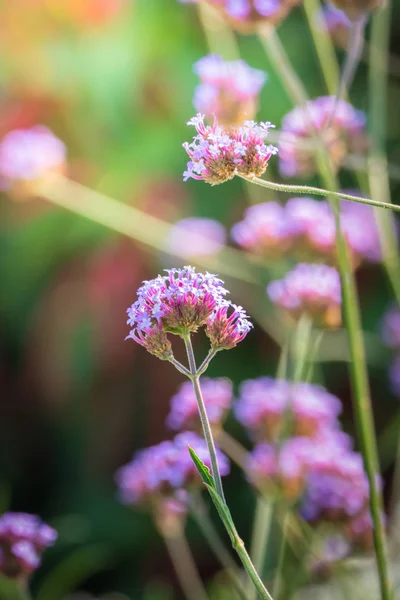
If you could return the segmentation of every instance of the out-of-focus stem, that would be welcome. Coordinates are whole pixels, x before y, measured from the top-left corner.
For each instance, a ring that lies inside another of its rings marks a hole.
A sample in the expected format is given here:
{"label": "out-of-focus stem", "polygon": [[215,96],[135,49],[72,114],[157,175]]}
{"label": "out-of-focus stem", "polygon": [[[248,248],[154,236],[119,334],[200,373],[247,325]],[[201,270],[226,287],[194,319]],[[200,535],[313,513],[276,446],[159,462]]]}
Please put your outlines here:
{"label": "out-of-focus stem", "polygon": [[183,533],[174,533],[174,535],[169,535],[161,532],[176,574],[183,592],[187,600],[209,600],[200,577],[189,546]]}
{"label": "out-of-focus stem", "polygon": [[[263,577],[268,539],[271,527],[272,515],[272,503],[261,495],[257,496],[253,527],[250,550],[250,555],[256,569]],[[249,600],[254,600],[256,597],[255,588],[248,588],[248,596]]]}
{"label": "out-of-focus stem", "polygon": [[363,204],[369,205],[383,209],[389,209],[400,213],[400,205],[376,201],[371,199],[364,198],[332,190],[325,189],[312,186],[302,185],[297,185],[281,184],[261,179],[257,177],[238,175],[240,177],[252,183],[271,189],[282,192],[300,194],[309,194],[326,197],[332,197],[336,199],[344,199]]}
{"label": "out-of-focus stem", "polygon": [[282,592],[284,588],[283,582],[283,578],[286,553],[288,545],[288,539],[290,520],[290,515],[288,510],[283,518],[282,529],[282,536],[277,569],[276,571],[273,588],[273,595],[276,600],[283,599]]}
{"label": "out-of-focus stem", "polygon": [[218,444],[223,452],[236,464],[244,471],[246,467],[246,461],[248,454],[246,450],[239,442],[223,429],[221,429],[216,432],[216,437]]}
{"label": "out-of-focus stem", "polygon": [[227,60],[235,60],[240,58],[240,54],[237,42],[233,31],[227,24],[219,10],[203,2],[197,4],[199,17],[205,34],[208,46],[211,52],[219,54]]}

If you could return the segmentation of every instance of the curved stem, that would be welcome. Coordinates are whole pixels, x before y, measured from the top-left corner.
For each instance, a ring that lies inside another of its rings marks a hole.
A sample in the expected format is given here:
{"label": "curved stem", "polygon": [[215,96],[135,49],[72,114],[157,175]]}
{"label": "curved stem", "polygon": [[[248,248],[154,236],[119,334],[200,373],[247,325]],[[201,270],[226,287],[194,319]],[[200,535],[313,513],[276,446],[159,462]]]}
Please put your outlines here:
{"label": "curved stem", "polygon": [[192,384],[196,397],[200,418],[206,443],[209,451],[212,470],[212,474],[215,484],[216,490],[220,497],[225,502],[221,476],[220,474],[214,441],[211,428],[202,394],[192,345],[190,335],[183,337],[188,358]]}
{"label": "curved stem", "polygon": [[393,210],[396,212],[400,212],[400,205],[377,201],[356,196],[344,193],[312,186],[281,184],[264,180],[257,177],[238,175],[240,177],[250,182],[266,188],[288,193],[305,194],[309,194],[326,197],[332,197],[338,199],[343,199],[380,208]]}
{"label": "curved stem", "polygon": [[175,571],[183,592],[187,600],[209,600],[198,572],[188,543],[183,533],[177,533],[170,535],[161,532]]}

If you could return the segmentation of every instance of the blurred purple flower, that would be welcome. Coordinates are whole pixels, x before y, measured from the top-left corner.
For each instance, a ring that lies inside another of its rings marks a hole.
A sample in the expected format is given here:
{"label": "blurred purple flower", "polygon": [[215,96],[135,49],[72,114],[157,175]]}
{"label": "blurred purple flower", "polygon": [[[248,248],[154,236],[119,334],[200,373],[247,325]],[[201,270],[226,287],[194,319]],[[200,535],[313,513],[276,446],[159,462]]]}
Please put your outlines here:
{"label": "blurred purple flower", "polygon": [[279,256],[286,252],[291,246],[297,234],[297,228],[293,220],[287,218],[287,211],[282,206],[275,202],[270,202],[252,205],[246,209],[243,220],[237,223],[232,227],[231,234],[233,240],[242,247],[258,254],[266,255]]}
{"label": "blurred purple flower", "polygon": [[215,116],[222,125],[242,124],[245,119],[251,119],[256,115],[259,93],[266,80],[266,73],[252,68],[243,60],[225,61],[219,55],[211,54],[194,63],[194,71],[199,76],[201,83],[196,88],[193,102],[196,110],[210,117]]}
{"label": "blurred purple flower", "polygon": [[[199,429],[200,423],[196,398],[191,380],[180,385],[177,393],[171,398],[171,409],[166,421],[167,427],[174,430],[185,429]],[[232,383],[228,378],[218,378],[214,379],[203,377],[200,380],[202,391],[210,423],[214,426],[220,424],[224,416],[231,404],[233,396]]]}
{"label": "blurred purple flower", "polygon": [[349,152],[360,152],[366,150],[367,142],[365,131],[365,114],[355,109],[344,100],[340,100],[335,107],[335,98],[330,96],[324,96],[308,102],[305,107],[297,107],[291,111],[283,118],[279,149],[280,162],[279,166],[281,174],[286,177],[302,176],[307,177],[313,175],[317,169],[315,158],[315,131],[319,133],[334,165],[338,168]]}
{"label": "blurred purple flower", "polygon": [[385,314],[383,323],[382,332],[383,340],[386,346],[396,350],[400,350],[400,310],[397,305],[393,305]]}
{"label": "blurred purple flower", "polygon": [[11,578],[28,577],[39,567],[43,551],[54,544],[58,536],[57,532],[35,515],[23,513],[16,513],[8,512],[0,517],[0,572]]}
{"label": "blurred purple flower", "polygon": [[346,48],[350,39],[353,26],[352,22],[344,12],[331,4],[325,4],[317,14],[315,19],[317,27],[326,33],[330,33],[335,43],[342,48]]}
{"label": "blurred purple flower", "polygon": [[215,118],[212,126],[204,125],[204,115],[200,114],[188,121],[188,125],[195,127],[197,134],[190,144],[186,142],[182,145],[191,159],[187,164],[187,169],[184,173],[184,182],[191,177],[198,180],[202,180],[213,185],[220,184],[233,178],[236,174],[246,176],[261,176],[267,168],[270,157],[278,151],[275,147],[264,143],[269,129],[273,126],[269,122],[257,124],[252,121],[245,121],[243,126],[227,130],[220,126]]}
{"label": "blurred purple flower", "polygon": [[282,279],[271,282],[267,287],[267,293],[273,303],[285,310],[293,317],[297,319],[303,314],[309,314],[318,324],[329,327],[337,327],[340,323],[341,287],[339,273],[335,268],[325,265],[300,263]]}
{"label": "blurred purple flower", "polygon": [[224,226],[216,220],[206,218],[194,217],[190,217],[182,219],[174,224],[170,229],[167,240],[167,246],[169,250],[175,254],[185,258],[190,258],[217,254],[225,246],[226,240],[226,232]]}
{"label": "blurred purple flower", "polygon": [[[201,460],[211,469],[209,455],[206,442],[194,432],[179,433],[172,441],[164,441],[157,445],[142,450],[136,453],[131,462],[119,469],[116,474],[116,479],[119,489],[119,497],[123,503],[138,505],[157,505],[159,501],[171,498],[182,500],[182,496],[176,496],[177,491],[201,485],[201,480],[188,450],[188,446],[192,447]],[[230,468],[228,459],[217,448],[217,457],[221,475],[223,476],[229,473]]]}
{"label": "blurred purple flower", "polygon": [[15,182],[36,180],[50,171],[62,170],[66,161],[66,148],[62,141],[55,136],[48,128],[39,125],[28,129],[20,129],[12,130],[4,136],[0,143],[0,183],[3,187],[7,188]]}

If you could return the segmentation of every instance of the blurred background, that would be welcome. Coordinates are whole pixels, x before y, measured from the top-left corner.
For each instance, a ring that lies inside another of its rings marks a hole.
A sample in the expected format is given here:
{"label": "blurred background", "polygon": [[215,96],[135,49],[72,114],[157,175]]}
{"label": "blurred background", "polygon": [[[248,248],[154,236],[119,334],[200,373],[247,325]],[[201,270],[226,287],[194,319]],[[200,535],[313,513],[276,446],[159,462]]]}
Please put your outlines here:
{"label": "blurred background", "polygon": [[[45,554],[43,565],[32,581],[33,598],[56,600],[77,592],[107,599],[171,600],[182,596],[162,541],[147,513],[122,506],[116,498],[115,470],[130,460],[133,451],[170,437],[164,426],[170,400],[182,378],[168,363],[158,361],[131,341],[127,341],[126,312],[142,280],[155,277],[163,268],[188,262],[132,240],[38,197],[23,202],[1,193],[0,254],[0,509],[37,513],[60,532],[59,542]],[[210,51],[195,7],[168,0],[0,0],[0,137],[10,130],[44,124],[68,146],[68,177],[169,223],[190,215],[217,219],[229,230],[241,217],[247,203],[243,183],[239,179],[214,188],[195,181],[181,182],[187,159],[181,143],[192,136],[185,123],[193,116],[192,96],[197,80],[191,65]],[[258,285],[248,284],[231,272],[223,274],[234,300],[244,305],[257,322],[243,345],[228,353],[221,353],[210,367],[210,376],[229,376],[236,387],[242,379],[275,374],[280,350],[257,318],[266,308],[264,291],[269,275],[257,267]],[[371,348],[370,375],[386,485],[385,498],[390,495],[397,430],[392,427],[400,409],[387,381],[388,350]],[[303,12],[297,7],[279,27],[280,36],[311,96],[321,95],[324,85]],[[252,66],[269,74],[261,94],[259,118],[279,125],[292,106],[257,37],[248,35],[237,38],[242,57]],[[394,298],[380,265],[367,265],[358,271],[364,329],[374,340],[379,338],[383,314]],[[390,135],[385,144],[393,165],[400,157],[400,5],[394,2],[390,46],[395,72],[390,76],[388,114]],[[246,543],[249,537],[256,498],[235,466],[225,486],[232,511]],[[319,367],[328,389],[344,401],[344,428],[354,435],[346,362],[334,360]],[[211,583],[219,569],[195,524],[189,521],[188,534],[201,575]],[[351,94],[353,105],[368,112],[366,86],[367,66],[361,61]],[[227,428],[245,445],[249,444],[238,424],[229,416]],[[400,180],[392,179],[392,201],[399,202]],[[353,174],[343,172],[342,187],[354,187]],[[278,179],[277,163],[271,160],[269,178]],[[269,192],[258,187],[255,198],[262,200]],[[206,351],[205,339],[197,343],[199,355]]]}

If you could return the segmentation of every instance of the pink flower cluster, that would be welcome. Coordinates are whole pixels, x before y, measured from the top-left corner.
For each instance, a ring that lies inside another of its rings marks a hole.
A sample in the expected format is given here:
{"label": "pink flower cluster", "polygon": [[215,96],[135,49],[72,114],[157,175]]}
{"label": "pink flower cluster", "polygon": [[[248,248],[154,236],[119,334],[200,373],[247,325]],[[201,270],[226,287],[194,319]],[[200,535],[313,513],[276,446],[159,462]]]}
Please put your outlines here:
{"label": "pink flower cluster", "polygon": [[257,110],[259,93],[266,80],[266,75],[261,71],[250,67],[243,60],[225,61],[219,55],[211,54],[199,60],[194,66],[195,73],[199,76],[201,83],[196,88],[193,102],[196,110],[200,113],[204,113],[209,117],[215,116],[221,124],[227,126],[236,124],[241,125],[244,120],[253,118]]}
{"label": "pink flower cluster", "polygon": [[181,269],[169,269],[166,276],[159,275],[156,279],[144,282],[137,293],[138,298],[128,310],[128,323],[132,328],[128,336],[143,346],[151,353],[164,360],[170,360],[172,356],[172,348],[166,333],[182,335],[195,332],[203,325],[213,348],[219,350],[231,348],[235,346],[245,337],[252,326],[243,308],[235,305],[225,298],[228,292],[223,286],[223,281],[211,274],[197,273],[193,267],[186,266]]}
{"label": "pink flower cluster", "polygon": [[282,279],[271,282],[267,287],[267,292],[272,302],[287,312],[291,317],[298,319],[304,314],[308,314],[319,325],[329,327],[338,327],[341,322],[341,285],[339,273],[335,268],[321,264],[313,264],[299,263]]}
{"label": "pink flower cluster", "polygon": [[340,100],[336,103],[335,98],[330,96],[323,96],[308,102],[304,107],[300,106],[295,108],[283,118],[279,145],[280,171],[284,177],[291,177],[300,176],[309,177],[318,171],[315,158],[318,146],[321,142],[329,154],[333,164],[337,169],[350,152],[358,153],[366,151],[367,141],[365,130],[365,114],[361,111],[355,109],[346,101]]}
{"label": "pink flower cluster", "polygon": [[58,138],[46,127],[40,125],[27,129],[12,130],[4,136],[0,143],[0,186],[7,189],[15,183],[36,180],[52,171],[62,171],[66,161],[66,148],[62,141]]}
{"label": "pink flower cluster", "polygon": [[[192,383],[188,381],[180,385],[178,392],[171,398],[171,409],[166,421],[167,427],[174,430],[185,429],[199,429],[201,425],[198,412],[197,402]],[[206,407],[209,420],[212,426],[219,426],[230,407],[233,397],[232,382],[226,378],[221,378],[213,379],[206,377],[201,377],[200,382],[203,396]]]}
{"label": "pink flower cluster", "polygon": [[0,518],[0,572],[8,577],[15,578],[28,577],[40,566],[41,556],[45,549],[46,549],[54,544],[58,536],[57,532],[51,527],[43,522],[35,515],[23,513],[15,513],[10,512],[3,514]]}
{"label": "pink flower cluster", "polygon": [[[191,446],[200,459],[211,469],[209,454],[205,441],[194,432],[184,432],[177,435],[173,440],[165,441],[137,452],[130,463],[120,468],[116,474],[116,479],[119,489],[119,496],[122,502],[130,505],[147,506],[157,509],[159,502],[168,499],[185,504],[185,495],[180,492],[201,486],[201,480],[187,448]],[[229,473],[230,467],[228,459],[217,448],[217,457],[221,475],[223,476]]]}
{"label": "pink flower cluster", "polygon": [[179,256],[189,259],[196,257],[213,255],[222,250],[226,242],[226,231],[223,225],[216,220],[199,217],[189,217],[177,221],[171,228],[166,241],[168,250]]}
{"label": "pink flower cluster", "polygon": [[[233,226],[231,236],[236,243],[247,250],[268,257],[276,257],[290,252],[296,257],[317,259],[336,264],[336,229],[334,215],[327,201],[320,201],[307,197],[291,198],[284,207],[274,202],[256,204],[246,209],[243,220]],[[354,267],[365,261],[370,262],[381,261],[381,252],[378,232],[374,216],[373,209],[369,206],[346,201],[341,201],[341,226],[351,253]]]}
{"label": "pink flower cluster", "polygon": [[236,174],[248,177],[261,176],[267,168],[270,157],[278,151],[275,147],[264,143],[268,134],[268,130],[273,126],[268,122],[258,124],[252,121],[247,121],[240,127],[225,129],[219,125],[216,118],[212,126],[204,124],[204,115],[199,114],[187,123],[195,127],[197,134],[191,143],[184,142],[183,146],[191,160],[187,163],[187,169],[184,173],[184,182],[191,178],[204,181],[213,185],[219,184],[232,179]]}

